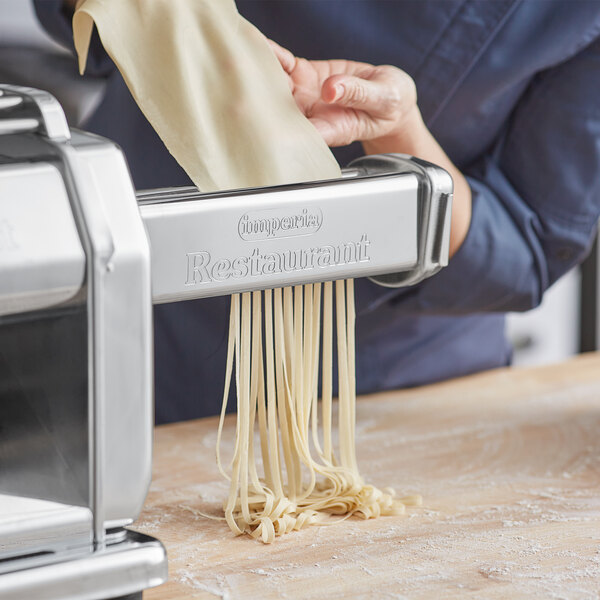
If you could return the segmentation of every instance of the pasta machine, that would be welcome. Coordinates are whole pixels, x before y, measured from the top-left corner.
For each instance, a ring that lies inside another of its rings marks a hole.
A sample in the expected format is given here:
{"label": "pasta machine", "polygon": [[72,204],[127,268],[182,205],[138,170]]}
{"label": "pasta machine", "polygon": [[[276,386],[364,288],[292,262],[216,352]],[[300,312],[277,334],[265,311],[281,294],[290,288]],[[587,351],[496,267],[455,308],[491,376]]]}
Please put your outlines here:
{"label": "pasta machine", "polygon": [[51,95],[36,89],[0,86],[0,599],[93,600],[112,598],[141,598],[143,589],[160,584],[167,578],[166,553],[159,541],[127,528],[140,514],[150,481],[153,419],[152,304],[350,277],[369,277],[387,287],[415,284],[447,264],[453,182],[444,170],[415,158],[398,155],[368,156],[351,164],[341,179],[276,187],[203,194],[193,187],[135,193],[122,151],[108,140],[69,128],[60,105]]}

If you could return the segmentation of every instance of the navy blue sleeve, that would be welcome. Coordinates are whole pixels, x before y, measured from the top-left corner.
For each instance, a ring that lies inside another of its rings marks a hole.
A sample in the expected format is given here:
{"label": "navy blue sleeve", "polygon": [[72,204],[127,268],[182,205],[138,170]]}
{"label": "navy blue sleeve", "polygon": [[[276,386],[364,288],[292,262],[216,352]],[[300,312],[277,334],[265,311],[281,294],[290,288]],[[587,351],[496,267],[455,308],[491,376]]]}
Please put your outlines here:
{"label": "navy blue sleeve", "polygon": [[471,312],[527,310],[538,305],[545,290],[561,276],[585,257],[592,245],[600,213],[600,40],[597,39],[575,57],[536,76],[514,110],[505,134],[490,152],[465,171],[473,196],[473,212],[471,225],[465,241],[446,269],[396,299],[405,311],[455,314]]}
{"label": "navy blue sleeve", "polygon": [[[62,0],[34,0],[34,5],[37,17],[44,28],[58,43],[69,48],[75,53],[73,41],[72,23],[73,11],[65,7]],[[96,28],[94,28],[90,46],[86,68],[86,74],[93,76],[107,76],[114,72],[116,67],[104,49],[99,38]]]}

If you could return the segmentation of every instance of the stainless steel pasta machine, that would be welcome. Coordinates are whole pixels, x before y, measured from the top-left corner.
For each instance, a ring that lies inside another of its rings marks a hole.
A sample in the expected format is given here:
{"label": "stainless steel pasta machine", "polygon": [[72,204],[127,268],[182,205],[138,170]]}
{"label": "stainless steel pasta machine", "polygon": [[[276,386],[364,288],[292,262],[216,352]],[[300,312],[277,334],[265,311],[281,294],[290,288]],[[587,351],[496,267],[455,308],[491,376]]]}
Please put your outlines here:
{"label": "stainless steel pasta machine", "polygon": [[415,284],[447,264],[453,182],[445,171],[418,159],[398,155],[371,156],[354,161],[339,180],[205,194],[192,187],[135,193],[122,152],[112,142],[68,127],[62,109],[51,95],[35,89],[0,86],[0,599],[93,600],[111,598],[139,598],[144,588],[160,584],[167,578],[166,555],[159,541],[126,528],[138,517],[150,483],[153,417],[152,382],[152,304],[341,278],[367,276],[386,286]]}

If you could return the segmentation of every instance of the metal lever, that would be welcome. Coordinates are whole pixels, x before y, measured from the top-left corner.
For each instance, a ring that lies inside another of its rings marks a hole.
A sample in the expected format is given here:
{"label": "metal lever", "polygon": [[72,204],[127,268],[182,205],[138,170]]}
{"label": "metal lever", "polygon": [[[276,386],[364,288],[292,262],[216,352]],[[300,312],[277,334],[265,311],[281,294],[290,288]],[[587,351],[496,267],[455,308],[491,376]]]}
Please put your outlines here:
{"label": "metal lever", "polygon": [[34,132],[38,132],[54,142],[59,142],[69,140],[71,135],[63,110],[58,101],[49,93],[38,89],[19,86],[6,85],[2,84],[0,88],[0,135]]}

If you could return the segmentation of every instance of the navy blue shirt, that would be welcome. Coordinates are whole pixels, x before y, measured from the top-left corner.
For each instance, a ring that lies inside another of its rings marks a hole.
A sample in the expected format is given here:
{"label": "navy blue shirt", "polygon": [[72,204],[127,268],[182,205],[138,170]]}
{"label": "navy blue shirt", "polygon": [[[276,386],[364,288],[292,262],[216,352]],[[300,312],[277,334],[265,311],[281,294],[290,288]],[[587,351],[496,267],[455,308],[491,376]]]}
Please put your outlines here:
{"label": "navy blue shirt", "polygon": [[[600,2],[593,0],[546,1],[536,0],[278,0],[238,0],[239,11],[268,35],[298,55],[309,58],[342,58],[401,67],[416,80],[420,108],[427,126],[456,165],[465,173],[473,191],[473,218],[466,241],[445,270],[414,288],[388,291],[364,279],[357,282],[358,389],[360,393],[422,384],[508,364],[511,352],[504,333],[504,312],[530,309],[538,304],[546,288],[585,256],[593,239],[600,209]],[[217,413],[220,404],[225,362],[228,298],[219,298],[155,307],[156,399],[157,421],[166,422]],[[117,71],[99,50],[92,59],[90,75],[109,79],[105,100],[84,127],[118,142],[126,153],[137,188],[190,184],[189,180],[169,154],[137,108]],[[68,26],[52,2],[38,1],[39,18],[58,36],[68,35]],[[342,165],[362,152],[359,144],[335,151]]]}

